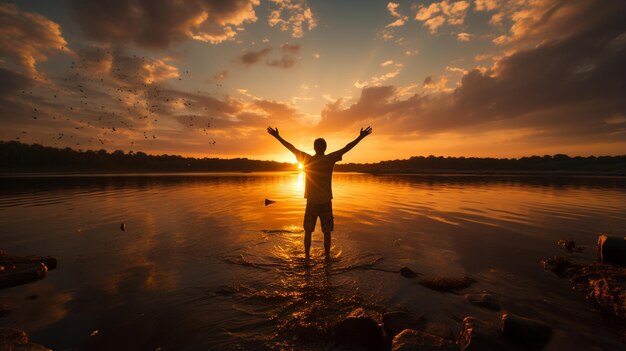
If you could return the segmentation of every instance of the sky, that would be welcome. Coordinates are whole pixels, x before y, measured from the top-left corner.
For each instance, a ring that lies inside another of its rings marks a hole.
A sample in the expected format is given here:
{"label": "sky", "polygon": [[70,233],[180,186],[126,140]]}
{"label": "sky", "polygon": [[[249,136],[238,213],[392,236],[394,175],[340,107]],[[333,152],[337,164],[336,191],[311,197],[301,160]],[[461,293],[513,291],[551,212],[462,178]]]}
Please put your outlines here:
{"label": "sky", "polygon": [[26,0],[0,2],[0,139],[85,150],[116,150],[201,157],[248,158],[294,162],[295,158],[265,131],[268,126],[277,127],[282,136],[303,151],[313,153],[313,139],[324,137],[330,152],[357,138],[360,128],[371,126],[374,132],[343,158],[345,162],[373,162],[417,156],[515,157],[563,153],[571,155],[626,155],[626,0],[567,0],[382,1],[216,0]]}

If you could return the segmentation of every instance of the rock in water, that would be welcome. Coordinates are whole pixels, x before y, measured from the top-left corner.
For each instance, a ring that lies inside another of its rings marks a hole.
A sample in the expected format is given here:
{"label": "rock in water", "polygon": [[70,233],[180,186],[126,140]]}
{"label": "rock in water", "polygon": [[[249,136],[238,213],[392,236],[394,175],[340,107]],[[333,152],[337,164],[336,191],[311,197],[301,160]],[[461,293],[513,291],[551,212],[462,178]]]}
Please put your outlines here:
{"label": "rock in water", "polygon": [[572,272],[581,266],[574,264],[567,259],[556,255],[552,257],[548,258],[541,261],[542,267],[543,265],[544,270],[549,270],[551,271],[560,277],[567,276]]}
{"label": "rock in water", "polygon": [[434,335],[428,334],[420,331],[409,329],[405,329],[393,338],[392,345],[392,351],[454,351],[458,350],[457,345],[453,342]]}
{"label": "rock in water", "polygon": [[402,267],[399,272],[400,272],[401,275],[406,278],[415,278],[418,276],[414,271],[407,267]]}
{"label": "rock in water", "polygon": [[424,324],[422,318],[415,318],[408,313],[400,311],[390,312],[383,314],[382,319],[383,323],[383,327],[387,334],[391,337],[393,337],[398,334],[402,331],[406,329],[421,329],[420,326]]}
{"label": "rock in water", "polygon": [[443,277],[441,278],[426,278],[420,280],[419,284],[431,289],[442,292],[447,292],[465,289],[475,282],[475,280],[469,277],[455,278],[449,278]]}
{"label": "rock in water", "polygon": [[493,311],[500,311],[501,308],[496,295],[484,291],[479,293],[469,293],[464,295],[464,298],[469,302],[475,305],[486,308]]}
{"label": "rock in water", "polygon": [[277,201],[270,200],[266,198],[264,201],[265,206],[267,206],[276,202]]}
{"label": "rock in water", "polygon": [[0,328],[0,350],[40,351],[51,351],[51,350],[42,346],[37,344],[29,343],[28,336],[24,331],[15,329],[7,328]]}
{"label": "rock in water", "polygon": [[506,343],[503,337],[494,325],[477,319],[472,317],[466,317],[463,321],[462,329],[456,343],[460,349],[464,351],[507,351],[511,349]]}
{"label": "rock in water", "polygon": [[576,247],[575,241],[563,239],[557,241],[557,245],[558,245],[562,247],[567,251],[571,253],[573,252]]}
{"label": "rock in water", "polygon": [[39,280],[44,278],[48,270],[46,266],[42,262],[37,264],[31,264],[25,265],[21,264],[15,265],[12,269],[4,270],[0,275],[0,288],[6,288],[24,284]]}
{"label": "rock in water", "polygon": [[23,257],[17,256],[7,256],[6,253],[0,256],[0,266],[4,268],[0,270],[0,289],[28,283],[44,278],[49,269],[54,269],[57,265],[57,259],[47,256],[27,256]]}
{"label": "rock in water", "polygon": [[383,330],[376,320],[367,314],[363,308],[357,308],[349,314],[350,315],[337,324],[334,329],[338,342],[361,346],[371,351],[380,350],[384,348],[384,335]]}
{"label": "rock in water", "polygon": [[598,254],[601,261],[607,263],[611,263],[616,265],[625,266],[626,264],[626,242],[625,238],[615,237],[610,237],[606,235],[600,235],[598,238]]}
{"label": "rock in water", "polygon": [[436,322],[427,322],[426,323],[422,330],[423,332],[446,339],[452,340],[456,340],[454,335],[448,324],[441,322]]}
{"label": "rock in water", "polygon": [[522,345],[532,349],[542,349],[547,344],[551,337],[552,333],[551,327],[547,325],[531,319],[504,313],[502,316],[501,323],[501,329],[505,338],[519,345]]}
{"label": "rock in water", "polygon": [[598,304],[602,309],[609,312],[625,321],[626,319],[626,276],[623,271],[622,274],[610,276],[602,277],[598,279],[592,279],[588,281],[588,290],[587,297]]}

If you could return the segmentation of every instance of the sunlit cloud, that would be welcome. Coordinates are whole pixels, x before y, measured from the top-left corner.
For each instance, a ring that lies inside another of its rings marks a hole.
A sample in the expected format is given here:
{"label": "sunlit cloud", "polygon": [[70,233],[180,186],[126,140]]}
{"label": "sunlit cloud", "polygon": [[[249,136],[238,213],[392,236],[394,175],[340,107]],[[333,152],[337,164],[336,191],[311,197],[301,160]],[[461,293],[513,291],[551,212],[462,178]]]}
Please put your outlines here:
{"label": "sunlit cloud", "polygon": [[395,18],[394,22],[388,24],[386,27],[399,27],[404,25],[408,19],[408,16],[402,14],[398,12],[399,3],[390,2],[387,4],[387,8],[391,16]]}
{"label": "sunlit cloud", "polygon": [[449,25],[461,25],[464,23],[465,17],[470,5],[468,1],[463,1],[449,2],[445,0],[440,2],[434,2],[427,6],[423,5],[419,5],[418,10],[415,16],[416,20],[424,23],[424,25],[428,27],[431,34],[435,34],[441,26],[442,26],[446,23]]}
{"label": "sunlit cloud", "polygon": [[500,0],[476,0],[474,1],[475,5],[475,10],[478,11],[491,11],[496,9],[499,5]]}
{"label": "sunlit cloud", "polygon": [[272,27],[276,26],[283,32],[291,31],[291,36],[295,38],[299,38],[303,37],[305,29],[309,31],[313,29],[317,26],[317,21],[311,9],[305,0],[270,0],[276,7],[276,9],[272,10],[268,17],[268,24]]}
{"label": "sunlit cloud", "polygon": [[259,0],[246,0],[234,2],[226,2],[215,0],[193,1],[183,2],[175,0],[165,0],[157,2],[133,0],[123,1],[73,0],[72,4],[74,16],[85,36],[92,40],[109,43],[130,43],[149,48],[163,48],[190,39],[216,44],[236,37],[240,27],[248,23],[256,22],[255,7],[259,5]]}
{"label": "sunlit cloud", "polygon": [[[267,157],[281,154],[280,144],[268,143],[263,129],[274,124],[293,139],[309,144],[311,134],[329,135],[329,140],[342,140],[366,124],[376,129],[371,141],[402,140],[404,150],[424,139],[439,143],[454,141],[446,152],[481,149],[489,156],[488,137],[506,146],[504,135],[515,135],[517,149],[540,150],[553,146],[555,153],[571,150],[621,150],[626,123],[623,101],[626,54],[626,3],[618,0],[524,1],[510,0],[486,1],[437,1],[412,7],[396,1],[363,5],[377,8],[375,21],[350,21],[352,32],[344,32],[325,11],[347,11],[329,4],[318,8],[303,1],[256,1],[224,2],[209,0],[163,1],[158,17],[153,3],[136,0],[104,2],[85,0],[59,4],[67,16],[47,14],[45,5],[0,4],[1,31],[0,44],[0,139],[39,143],[52,146],[192,155]],[[371,162],[392,157],[400,144],[387,143],[387,152],[370,150],[359,156]],[[299,39],[319,24],[321,28],[305,39]],[[380,35],[389,35],[390,42],[381,43]],[[462,140],[479,145],[463,147]],[[417,21],[403,20],[410,15]]]}
{"label": "sunlit cloud", "polygon": [[462,32],[457,34],[457,40],[463,42],[468,42],[471,40],[472,36],[470,33]]}
{"label": "sunlit cloud", "polygon": [[51,55],[59,52],[72,53],[67,47],[67,43],[61,32],[61,28],[58,24],[39,14],[19,10],[16,4],[0,3],[0,44],[0,65],[8,66],[34,78],[39,77],[41,73],[37,70],[37,64],[48,60]]}

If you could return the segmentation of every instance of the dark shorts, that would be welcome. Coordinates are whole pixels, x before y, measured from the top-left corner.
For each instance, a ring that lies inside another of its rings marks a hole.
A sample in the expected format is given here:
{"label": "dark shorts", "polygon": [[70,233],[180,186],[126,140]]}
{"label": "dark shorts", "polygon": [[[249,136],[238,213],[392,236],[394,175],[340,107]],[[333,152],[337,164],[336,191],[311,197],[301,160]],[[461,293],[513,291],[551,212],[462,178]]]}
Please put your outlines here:
{"label": "dark shorts", "polygon": [[332,211],[332,203],[328,202],[330,203],[320,204],[307,203],[304,217],[304,221],[303,226],[305,231],[312,232],[314,231],[317,219],[318,216],[320,219],[322,230],[324,232],[329,232],[333,231],[334,227],[334,219]]}

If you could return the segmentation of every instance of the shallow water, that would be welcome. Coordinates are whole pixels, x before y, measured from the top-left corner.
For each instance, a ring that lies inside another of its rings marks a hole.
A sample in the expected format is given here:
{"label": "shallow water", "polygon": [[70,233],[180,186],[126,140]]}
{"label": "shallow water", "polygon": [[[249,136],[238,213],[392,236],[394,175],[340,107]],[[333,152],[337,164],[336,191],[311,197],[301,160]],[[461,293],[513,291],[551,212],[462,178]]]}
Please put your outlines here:
{"label": "shallow water", "polygon": [[[163,350],[332,349],[334,345],[327,332],[330,326],[357,306],[379,312],[405,310],[429,320],[447,322],[456,334],[462,318],[469,315],[498,322],[500,314],[472,306],[457,294],[444,294],[427,289],[395,272],[405,265],[425,277],[469,275],[478,282],[464,291],[490,290],[498,294],[504,310],[545,321],[555,328],[548,350],[617,350],[623,347],[619,336],[568,282],[542,270],[538,260],[554,254],[568,255],[554,243],[564,237],[588,248],[568,256],[585,263],[595,259],[595,243],[598,233],[622,235],[626,222],[626,181],[618,178],[578,178],[443,176],[383,176],[338,173],[333,177],[335,226],[331,261],[323,260],[320,226],[313,235],[312,263],[304,264],[301,227],[304,207],[302,173],[234,174],[127,175],[0,178],[0,247],[14,255],[42,254],[57,257],[60,265],[42,281],[0,291],[0,302],[9,305],[14,312],[0,320],[0,326],[14,326],[29,331],[32,340],[57,350]],[[277,201],[264,207],[264,198]]]}

